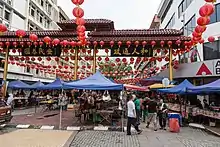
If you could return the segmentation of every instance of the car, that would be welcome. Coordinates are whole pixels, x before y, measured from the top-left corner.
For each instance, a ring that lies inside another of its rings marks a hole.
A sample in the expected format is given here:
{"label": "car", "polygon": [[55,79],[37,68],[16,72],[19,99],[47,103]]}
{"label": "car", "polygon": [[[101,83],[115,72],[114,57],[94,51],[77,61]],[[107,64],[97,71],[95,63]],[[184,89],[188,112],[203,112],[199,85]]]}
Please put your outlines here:
{"label": "car", "polygon": [[0,124],[7,123],[11,121],[12,117],[12,110],[11,106],[7,105],[5,101],[0,99]]}

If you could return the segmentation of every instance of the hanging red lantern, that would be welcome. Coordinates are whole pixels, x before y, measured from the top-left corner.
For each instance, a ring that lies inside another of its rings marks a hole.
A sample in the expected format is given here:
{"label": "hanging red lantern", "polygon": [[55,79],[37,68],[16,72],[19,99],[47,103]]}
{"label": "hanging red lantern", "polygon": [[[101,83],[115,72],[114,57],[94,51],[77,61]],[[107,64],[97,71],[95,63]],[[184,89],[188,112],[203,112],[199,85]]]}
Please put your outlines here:
{"label": "hanging red lantern", "polygon": [[24,37],[26,34],[27,33],[23,30],[20,30],[20,29],[16,31],[16,35],[20,38]]}
{"label": "hanging red lantern", "polygon": [[200,16],[205,17],[212,15],[213,12],[214,14],[214,5],[212,4],[206,4],[202,6],[199,11]]}
{"label": "hanging red lantern", "polygon": [[131,44],[131,41],[127,41],[126,44],[129,48]]}
{"label": "hanging red lantern", "polygon": [[29,39],[33,42],[37,41],[38,40],[38,36],[35,34],[30,34],[29,37]]}
{"label": "hanging red lantern", "polygon": [[205,43],[204,42],[204,39],[200,39],[199,42],[201,44]]}
{"label": "hanging red lantern", "polygon": [[73,15],[78,18],[82,18],[84,15],[84,10],[83,9],[79,7],[75,7],[72,12]]}
{"label": "hanging red lantern", "polygon": [[76,18],[76,24],[79,25],[85,25],[85,19],[83,18]]}
{"label": "hanging red lantern", "polygon": [[169,57],[165,57],[165,61],[168,62],[169,61]]}
{"label": "hanging red lantern", "polygon": [[160,58],[159,56],[157,59],[158,62],[161,62],[162,60],[161,56]]}
{"label": "hanging red lantern", "polygon": [[147,56],[146,58],[145,56],[143,59],[144,62],[147,62],[148,60]]}
{"label": "hanging red lantern", "polygon": [[118,43],[119,48],[122,44],[122,42],[120,40]]}
{"label": "hanging red lantern", "polygon": [[126,63],[127,61],[126,57],[125,59],[124,57],[122,60],[123,63]]}
{"label": "hanging red lantern", "polygon": [[180,46],[181,44],[181,40],[177,40],[176,43],[176,45]]}
{"label": "hanging red lantern", "polygon": [[83,25],[78,25],[77,27],[77,31],[80,32],[85,32],[86,30],[85,26]]}
{"label": "hanging red lantern", "polygon": [[109,49],[106,48],[105,51],[105,53],[109,53]]}
{"label": "hanging red lantern", "polygon": [[110,43],[111,49],[114,45],[114,41],[110,41]]}
{"label": "hanging red lantern", "polygon": [[72,3],[76,5],[82,5],[84,2],[84,0],[72,0]]}
{"label": "hanging red lantern", "polygon": [[142,45],[144,48],[147,44],[147,42],[145,41],[144,42],[143,40]]}
{"label": "hanging red lantern", "polygon": [[55,57],[55,59],[54,57],[55,61],[59,62],[57,61],[59,61],[59,57]]}
{"label": "hanging red lantern", "polygon": [[167,43],[170,49],[171,45],[172,47],[173,42],[172,41],[168,41],[168,43]]}
{"label": "hanging red lantern", "polygon": [[78,41],[77,44],[77,46],[82,46],[82,42],[80,41]]}
{"label": "hanging red lantern", "polygon": [[135,46],[138,47],[140,43],[139,41],[135,41]]}
{"label": "hanging red lantern", "polygon": [[156,42],[155,41],[151,41],[151,45],[153,48],[156,44]]}
{"label": "hanging red lantern", "polygon": [[105,44],[104,41],[100,41],[100,43],[99,43],[101,47],[101,49],[104,45]]}
{"label": "hanging red lantern", "polygon": [[99,62],[100,61],[102,60],[102,57],[99,57],[97,58]]}
{"label": "hanging red lantern", "polygon": [[165,42],[163,41],[160,42],[161,47],[164,47]]}
{"label": "hanging red lantern", "polygon": [[205,32],[205,31],[207,27],[205,26],[199,26],[199,25],[195,27],[195,32],[199,33],[197,34],[201,33]]}
{"label": "hanging red lantern", "polygon": [[51,38],[47,36],[45,37],[43,38],[45,39],[43,39],[46,44],[49,44],[51,42]]}
{"label": "hanging red lantern", "polygon": [[65,61],[69,61],[69,57],[65,57],[64,61],[65,59]]}
{"label": "hanging red lantern", "polygon": [[116,58],[115,60],[116,62],[120,62],[120,58]]}
{"label": "hanging red lantern", "polygon": [[157,49],[156,52],[159,53],[162,51],[159,49]]}
{"label": "hanging red lantern", "polygon": [[135,59],[132,57],[130,59],[131,62],[134,62]]}
{"label": "hanging red lantern", "polygon": [[211,36],[209,38],[208,36],[208,41],[212,43],[215,41],[215,37]]}
{"label": "hanging red lantern", "polygon": [[7,28],[4,24],[0,24],[0,33],[3,33],[7,31]]}
{"label": "hanging red lantern", "polygon": [[210,17],[199,17],[197,20],[197,24],[201,26],[204,26],[209,24],[210,22]]}
{"label": "hanging red lantern", "polygon": [[176,66],[173,66],[174,69],[178,69],[178,66],[174,65]]}
{"label": "hanging red lantern", "polygon": [[52,42],[53,45],[57,46],[60,42],[60,40],[56,38],[56,40],[55,38]]}
{"label": "hanging red lantern", "polygon": [[69,43],[71,47],[75,47],[76,46],[76,42],[74,41],[72,41]]}
{"label": "hanging red lantern", "polygon": [[96,41],[94,41],[93,44],[95,46],[97,46],[98,42]]}
{"label": "hanging red lantern", "polygon": [[42,61],[42,58],[40,57],[36,58],[39,60],[37,61]]}
{"label": "hanging red lantern", "polygon": [[202,34],[201,33],[193,32],[192,35],[194,37],[201,37]]}
{"label": "hanging red lantern", "polygon": [[108,62],[109,61],[109,57],[106,57],[105,60],[106,61]]}
{"label": "hanging red lantern", "polygon": [[35,58],[33,57],[32,56],[31,61],[35,61]]}

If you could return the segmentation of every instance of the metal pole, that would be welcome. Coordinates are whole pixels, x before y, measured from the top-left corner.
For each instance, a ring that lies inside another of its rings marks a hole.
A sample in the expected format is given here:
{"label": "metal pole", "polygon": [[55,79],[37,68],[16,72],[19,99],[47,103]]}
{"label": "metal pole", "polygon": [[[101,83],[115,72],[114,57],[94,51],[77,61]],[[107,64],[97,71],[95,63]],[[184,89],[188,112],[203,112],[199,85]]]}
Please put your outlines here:
{"label": "metal pole", "polygon": [[97,73],[96,72],[96,47],[94,45],[93,54],[93,74]]}
{"label": "metal pole", "polygon": [[78,66],[78,49],[76,46],[75,52],[75,56],[74,69],[74,80],[77,80],[77,76]]}
{"label": "metal pole", "polygon": [[62,108],[63,104],[62,100],[64,95],[63,94],[63,88],[62,90],[62,95],[60,101],[60,116],[59,120],[60,118],[59,123],[59,128],[61,131],[62,127]]}
{"label": "metal pole", "polygon": [[8,66],[8,61],[9,53],[9,49],[7,46],[6,48],[5,61],[4,66],[3,81],[4,81],[3,90],[3,96],[5,97],[6,96],[7,88],[7,80]]}
{"label": "metal pole", "polygon": [[170,59],[169,64],[169,79],[171,83],[173,80],[173,73],[172,60],[173,56],[172,55],[172,48],[170,48],[169,51],[169,61]]}
{"label": "metal pole", "polygon": [[124,96],[123,98],[124,94],[124,89],[123,87],[122,94],[121,104],[122,106],[122,119],[121,117],[122,121],[121,119],[122,123],[122,133],[124,130],[124,106],[123,102]]}

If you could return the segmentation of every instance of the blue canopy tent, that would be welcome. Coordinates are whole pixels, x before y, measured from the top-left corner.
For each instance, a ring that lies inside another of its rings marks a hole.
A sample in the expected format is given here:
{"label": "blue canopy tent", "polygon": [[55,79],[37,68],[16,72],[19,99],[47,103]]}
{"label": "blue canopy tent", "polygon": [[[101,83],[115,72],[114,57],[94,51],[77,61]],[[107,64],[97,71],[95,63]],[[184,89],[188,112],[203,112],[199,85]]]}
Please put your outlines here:
{"label": "blue canopy tent", "polygon": [[74,82],[66,83],[64,83],[64,88],[71,89],[78,89],[95,90],[123,90],[123,85],[121,84],[117,84],[113,82],[104,76],[103,76],[98,70],[95,74],[85,79]]}
{"label": "blue canopy tent", "polygon": [[10,82],[9,81],[8,88],[13,89],[30,89],[31,86],[19,80]]}
{"label": "blue canopy tent", "polygon": [[45,85],[40,81],[39,81],[35,83],[30,86],[30,89],[37,89],[42,87],[43,86]]}
{"label": "blue canopy tent", "polygon": [[190,83],[186,78],[183,82],[178,85],[171,88],[165,89],[158,89],[158,92],[165,93],[181,94],[189,94],[189,91],[188,93],[187,88],[191,88],[196,87],[194,85]]}
{"label": "blue canopy tent", "polygon": [[59,90],[63,89],[63,86],[65,82],[59,78],[58,77],[55,81],[49,84],[40,86],[39,88],[38,86],[38,90]]}
{"label": "blue canopy tent", "polygon": [[200,93],[199,92],[203,93],[216,92],[220,92],[220,79],[217,80],[211,83],[199,86],[196,86],[187,88],[187,91],[192,92],[196,92]]}

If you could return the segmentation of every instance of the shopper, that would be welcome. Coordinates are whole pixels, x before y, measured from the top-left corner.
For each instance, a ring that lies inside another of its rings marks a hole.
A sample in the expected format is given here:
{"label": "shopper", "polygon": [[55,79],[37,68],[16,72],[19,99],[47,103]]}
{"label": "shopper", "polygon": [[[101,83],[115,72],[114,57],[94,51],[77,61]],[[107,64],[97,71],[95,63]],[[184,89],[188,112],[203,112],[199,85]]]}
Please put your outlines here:
{"label": "shopper", "polygon": [[149,103],[148,104],[148,113],[147,122],[147,126],[146,126],[148,129],[150,124],[153,120],[154,127],[154,131],[157,131],[157,110],[158,112],[157,106],[158,106],[156,101],[151,99]]}
{"label": "shopper", "polygon": [[141,109],[141,103],[140,98],[137,98],[136,95],[133,94],[132,96],[134,100],[135,107],[136,113],[136,117],[137,123],[136,121],[137,125],[140,125]]}
{"label": "shopper", "polygon": [[133,97],[132,95],[128,95],[127,110],[127,135],[131,135],[131,126],[132,124],[138,133],[139,134],[142,132],[139,128],[136,122],[137,122],[136,120],[137,116],[136,114],[135,105],[133,101]]}
{"label": "shopper", "polygon": [[160,129],[162,129],[166,130],[167,113],[168,109],[168,108],[166,104],[164,102],[162,98],[160,101],[158,115],[159,119]]}

